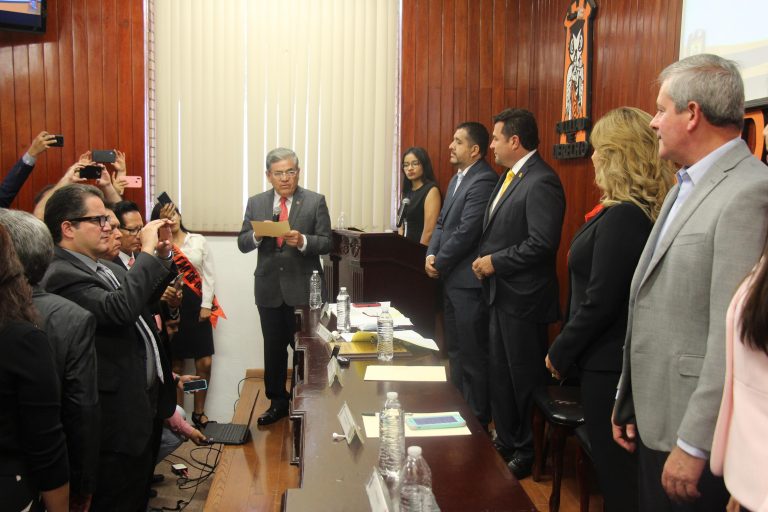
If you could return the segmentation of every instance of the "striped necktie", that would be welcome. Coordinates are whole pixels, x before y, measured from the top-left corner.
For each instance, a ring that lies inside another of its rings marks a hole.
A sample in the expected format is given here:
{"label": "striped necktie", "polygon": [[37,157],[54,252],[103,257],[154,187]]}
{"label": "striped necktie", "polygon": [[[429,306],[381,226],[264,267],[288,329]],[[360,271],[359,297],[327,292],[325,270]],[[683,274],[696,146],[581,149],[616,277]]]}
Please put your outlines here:
{"label": "striped necktie", "polygon": [[[164,382],[159,352],[154,334],[149,326],[140,314],[137,320],[135,326],[145,344],[146,361],[146,376],[147,388],[151,387],[156,373],[160,381]],[[101,263],[97,263],[97,272],[103,281],[110,285],[115,290],[120,289],[120,284],[116,277],[109,268]],[[154,353],[154,357],[149,355]]]}

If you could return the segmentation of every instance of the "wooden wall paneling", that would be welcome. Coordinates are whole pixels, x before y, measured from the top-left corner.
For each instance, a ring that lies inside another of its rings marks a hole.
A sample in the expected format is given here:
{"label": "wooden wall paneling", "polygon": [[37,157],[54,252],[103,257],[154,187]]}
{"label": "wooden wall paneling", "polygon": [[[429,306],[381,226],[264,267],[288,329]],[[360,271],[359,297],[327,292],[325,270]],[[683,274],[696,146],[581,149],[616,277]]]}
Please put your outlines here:
{"label": "wooden wall paneling", "polygon": [[[129,2],[131,10],[131,50],[132,102],[119,106],[121,114],[132,120],[130,153],[133,161],[132,175],[144,175],[145,167],[146,130],[145,109],[146,88],[145,75],[146,62],[145,58],[143,2]],[[134,201],[143,207],[144,197],[144,189],[130,189],[125,192],[125,197]]]}
{"label": "wooden wall paneling", "polygon": [[[59,57],[59,46],[57,42],[59,30],[58,15],[57,16],[58,0],[49,0],[48,6],[49,12],[46,31],[43,44],[43,73],[40,78],[44,86],[43,97],[45,112],[45,124],[39,128],[55,134],[64,134],[62,127],[61,104],[61,91]],[[68,148],[72,141],[67,139],[65,134],[65,146],[54,151],[46,151],[43,158],[45,166],[45,173],[39,173],[39,168],[32,174],[35,179],[30,190],[32,197],[45,185],[56,181],[64,172],[68,165],[69,159],[65,159]]]}
{"label": "wooden wall paneling", "polygon": [[495,0],[493,4],[492,23],[491,29],[493,36],[492,42],[493,46],[492,64],[491,99],[490,116],[486,119],[477,119],[481,122],[492,132],[492,116],[501,111],[505,106],[504,92],[506,85],[506,75],[507,67],[502,64],[506,62],[507,43],[508,27],[506,22],[507,4],[507,0]]}
{"label": "wooden wall paneling", "polygon": [[[414,144],[414,125],[413,121],[415,114],[415,59],[401,59],[401,77],[400,116],[401,152]],[[402,28],[401,51],[402,55],[415,55],[415,33],[416,29],[415,2],[403,2],[402,7]]]}
{"label": "wooden wall paneling", "polygon": [[[144,23],[142,2],[119,2],[115,0],[49,0],[46,34],[0,32],[0,129],[0,177],[4,175],[28,147],[33,137],[42,129],[65,135],[64,148],[47,150],[40,158],[13,206],[31,211],[34,195],[46,184],[56,182],[81,153],[89,149],[110,149],[115,146],[127,152],[129,171],[133,174],[144,174],[144,122]],[[143,189],[131,189],[126,196],[143,204]]]}
{"label": "wooden wall paneling", "polygon": [[0,69],[9,70],[0,73],[0,161],[2,165],[3,172],[11,167],[19,157],[16,153],[16,136],[14,90],[13,57],[13,47],[2,47],[0,50]]}
{"label": "wooden wall paneling", "polygon": [[430,129],[429,120],[428,97],[428,76],[429,46],[428,35],[430,27],[429,12],[429,0],[417,0],[416,5],[415,44],[415,92],[414,96],[415,104],[413,123],[415,127],[414,138],[414,145],[428,148],[428,133]]}
{"label": "wooden wall paneling", "polygon": [[479,59],[481,33],[480,32],[480,18],[477,2],[471,2],[469,7],[466,27],[467,33],[467,68],[466,72],[467,80],[467,109],[466,116],[468,120],[479,118],[479,89],[480,57]]}
{"label": "wooden wall paneling", "polygon": [[74,147],[77,152],[82,153],[90,148],[89,84],[92,79],[96,81],[96,77],[90,77],[88,73],[88,60],[87,13],[85,0],[72,0],[72,33],[73,95],[74,101],[73,106],[74,110],[70,114],[74,120]]}
{"label": "wooden wall paneling", "polygon": [[[27,148],[32,139],[47,126],[45,106],[45,82],[43,46],[42,41],[28,46],[29,91],[30,107],[30,124],[27,137],[28,141],[22,145],[18,152],[20,156]],[[31,203],[35,192],[47,183],[45,176],[50,169],[48,156],[44,153],[41,162],[41,170],[46,171],[37,175],[33,172],[28,180],[29,184],[21,189],[17,202]]]}
{"label": "wooden wall paneling", "polygon": [[59,67],[61,132],[65,138],[65,145],[62,152],[64,167],[68,166],[78,158],[79,154],[86,150],[77,144],[75,133],[76,122],[73,115],[75,108],[75,82],[76,78],[74,70],[74,43],[72,34],[74,30],[72,2],[64,0],[58,0],[58,13],[59,31],[57,35],[59,60]]}
{"label": "wooden wall paneling", "polygon": [[[116,92],[118,113],[128,113],[127,110],[131,108],[132,98],[132,64],[131,32],[130,28],[131,22],[130,11],[124,2],[118,2],[116,11],[117,27],[116,37],[117,41],[117,57],[116,61],[117,75]],[[132,120],[130,115],[118,115],[118,133],[117,148],[131,155],[127,162],[130,174],[134,175],[139,169],[136,168],[135,156],[132,151]]]}
{"label": "wooden wall paneling", "polygon": [[104,135],[103,67],[103,31],[101,15],[101,2],[97,3],[87,3],[86,10],[87,70],[88,104],[88,149],[108,149],[105,144]]}
{"label": "wooden wall paneling", "polygon": [[441,53],[442,59],[441,104],[443,111],[440,126],[441,126],[437,149],[440,165],[434,169],[444,198],[445,199],[449,182],[454,170],[450,163],[450,153],[449,148],[456,125],[464,121],[456,118],[454,109],[449,107],[453,104],[455,65],[455,18],[456,6],[454,0],[445,0],[443,4],[442,21],[442,46]]}
{"label": "wooden wall paneling", "polygon": [[118,147],[118,133],[119,105],[117,101],[117,62],[115,58],[118,50],[116,12],[115,0],[103,0],[101,4],[101,34],[103,51],[101,57],[102,78],[101,89],[103,108],[103,118],[102,132],[104,141],[102,145],[104,149],[123,149]]}
{"label": "wooden wall paneling", "polygon": [[[442,0],[429,0],[429,20],[440,20],[440,23],[429,23],[424,26],[428,31],[427,43],[428,59],[427,67],[428,71],[427,82],[428,92],[428,127],[442,127],[442,116],[450,117],[450,110],[443,114],[442,99],[442,77],[443,59],[442,44],[443,36],[442,20],[444,12]],[[430,129],[422,135],[422,139],[429,153],[433,166],[433,170],[443,171],[446,167],[445,151],[442,151],[442,134],[440,129]],[[448,181],[438,178],[438,184],[446,185]],[[437,173],[436,178],[441,175]]]}

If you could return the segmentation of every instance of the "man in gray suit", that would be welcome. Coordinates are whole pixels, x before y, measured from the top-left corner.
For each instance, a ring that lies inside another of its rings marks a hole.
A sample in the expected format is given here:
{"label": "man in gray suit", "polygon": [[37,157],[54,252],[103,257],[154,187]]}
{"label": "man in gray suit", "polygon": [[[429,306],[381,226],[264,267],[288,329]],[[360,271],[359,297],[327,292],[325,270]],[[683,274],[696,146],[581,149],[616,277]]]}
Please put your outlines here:
{"label": "man in gray suit", "polygon": [[450,162],[458,169],[448,186],[447,197],[443,205],[427,251],[425,270],[430,277],[442,279],[444,289],[444,328],[452,382],[461,392],[477,418],[486,428],[490,420],[490,406],[488,372],[488,309],[483,300],[480,281],[474,276],[471,266],[477,252],[477,246],[482,230],[483,217],[489,197],[499,177],[485,160],[489,142],[489,132],[482,124],[475,122],[464,122],[457,127],[449,148],[451,153]]}
{"label": "man in gray suit", "polygon": [[[274,189],[249,197],[241,231],[238,237],[238,247],[243,254],[258,249],[257,265],[254,275],[255,299],[259,312],[264,341],[265,387],[267,397],[271,400],[270,408],[258,418],[258,425],[271,424],[288,414],[289,394],[285,386],[287,375],[287,346],[293,346],[295,327],[294,307],[308,304],[309,281],[314,269],[322,275],[320,255],[329,253],[331,246],[331,223],[324,196],[298,186],[300,178],[299,159],[291,149],[277,148],[269,152],[266,159],[266,174]],[[251,221],[271,221],[288,220],[291,230],[279,238],[255,236]]]}
{"label": "man in gray suit", "polygon": [[682,165],[676,186],[670,190],[637,267],[631,287],[623,367],[614,414],[614,440],[629,451],[638,450],[641,510],[723,510],[728,498],[722,480],[710,474],[707,463],[722,394],[724,378],[726,309],[737,286],[758,260],[765,240],[768,215],[768,168],[754,158],[741,137],[744,109],[743,81],[734,63],[716,56],[703,54],[689,57],[667,67],[660,75],[661,86],[657,101],[657,112],[651,123],[659,138],[660,156]]}

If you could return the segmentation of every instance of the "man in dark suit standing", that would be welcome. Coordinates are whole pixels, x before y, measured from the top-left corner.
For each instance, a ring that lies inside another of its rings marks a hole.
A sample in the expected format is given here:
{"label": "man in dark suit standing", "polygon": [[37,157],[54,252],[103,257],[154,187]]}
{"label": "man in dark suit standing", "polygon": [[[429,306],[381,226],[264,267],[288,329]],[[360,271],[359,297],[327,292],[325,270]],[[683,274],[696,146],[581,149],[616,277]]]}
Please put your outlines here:
{"label": "man in dark suit standing", "polygon": [[[298,186],[300,175],[299,158],[291,149],[277,148],[269,152],[266,158],[266,175],[274,188],[249,198],[241,231],[238,237],[238,247],[243,254],[258,249],[257,266],[254,275],[255,301],[258,307],[264,341],[265,387],[267,397],[271,400],[270,408],[258,418],[258,425],[268,425],[287,415],[290,395],[286,389],[287,369],[287,346],[293,346],[296,327],[294,312],[296,306],[308,304],[310,278],[314,269],[322,275],[320,255],[329,253],[331,246],[331,223],[324,196]],[[288,220],[291,230],[281,237],[256,237],[250,221],[277,221]]]}
{"label": "man in dark suit standing", "polygon": [[499,180],[486,209],[477,258],[471,266],[475,274],[482,281],[484,297],[490,306],[490,371],[492,412],[497,434],[496,445],[508,460],[510,469],[519,480],[530,474],[533,461],[531,418],[533,389],[547,381],[543,362],[546,353],[547,325],[559,318],[558,286],[555,266],[565,207],[564,193],[558,176],[536,151],[539,141],[536,121],[532,113],[522,109],[506,109],[495,117],[491,148],[495,150],[496,163],[509,168]]}
{"label": "man in dark suit standing", "polygon": [[78,305],[60,296],[45,292],[39,284],[53,258],[54,246],[50,233],[44,222],[25,211],[0,209],[0,222],[8,231],[25,272],[28,283],[33,287],[33,302],[40,315],[43,329],[52,348],[61,387],[61,420],[66,436],[70,475],[70,506],[72,510],[86,509],[95,488],[98,459],[99,422],[95,341],[96,321],[93,315]]}
{"label": "man in dark suit standing", "polygon": [[146,506],[149,481],[154,463],[152,454],[155,443],[153,432],[159,432],[159,423],[174,412],[161,407],[161,384],[173,382],[169,362],[162,349],[154,321],[145,306],[159,287],[163,286],[171,273],[172,256],[171,245],[167,238],[159,238],[158,231],[167,224],[165,220],[151,222],[141,231],[142,250],[130,272],[112,262],[99,259],[109,248],[112,230],[100,191],[94,187],[75,183],[57,190],[46,203],[45,220],[56,244],[54,258],[43,281],[45,289],[79,304],[96,318],[97,376],[101,417],[101,434],[97,482],[91,510],[130,511],[143,510]]}
{"label": "man in dark suit standing", "polygon": [[481,285],[472,272],[472,263],[476,255],[477,244],[482,232],[483,214],[498,177],[485,159],[489,142],[488,130],[478,122],[464,122],[457,127],[450,145],[451,162],[457,170],[448,187],[448,195],[443,205],[427,251],[425,270],[430,277],[442,279],[444,289],[444,328],[452,383],[459,389],[481,423],[486,426],[490,421],[490,405],[488,381],[488,309],[482,299]]}

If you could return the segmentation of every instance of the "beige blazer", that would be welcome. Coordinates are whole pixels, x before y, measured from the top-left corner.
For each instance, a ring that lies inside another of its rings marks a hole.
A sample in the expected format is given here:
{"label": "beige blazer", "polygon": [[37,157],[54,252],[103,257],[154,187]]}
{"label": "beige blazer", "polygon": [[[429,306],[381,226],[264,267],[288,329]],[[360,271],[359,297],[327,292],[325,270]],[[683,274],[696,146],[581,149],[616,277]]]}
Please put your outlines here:
{"label": "beige blazer", "polygon": [[678,437],[705,452],[710,450],[723,387],[725,362],[725,317],[729,302],[739,284],[758,260],[765,240],[768,217],[768,168],[752,156],[745,143],[741,142],[712,165],[696,186],[670,225],[655,252],[659,232],[677,195],[677,185],[670,191],[640,259],[631,285],[627,334],[625,339],[623,366],[616,406],[616,418],[619,423],[636,422],[642,442],[651,449],[669,452],[675,445]]}
{"label": "beige blazer", "polygon": [[768,512],[768,480],[765,473],[765,463],[768,459],[768,444],[764,436],[768,430],[768,354],[744,345],[740,332],[740,323],[745,298],[752,282],[745,281],[735,295],[728,310],[726,325],[726,350],[725,385],[713,443],[710,463],[713,474],[724,476],[727,489],[743,506],[755,512]]}

